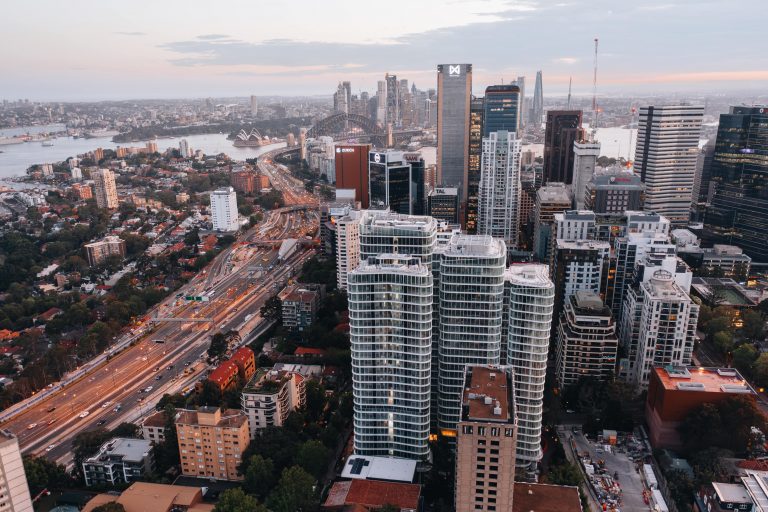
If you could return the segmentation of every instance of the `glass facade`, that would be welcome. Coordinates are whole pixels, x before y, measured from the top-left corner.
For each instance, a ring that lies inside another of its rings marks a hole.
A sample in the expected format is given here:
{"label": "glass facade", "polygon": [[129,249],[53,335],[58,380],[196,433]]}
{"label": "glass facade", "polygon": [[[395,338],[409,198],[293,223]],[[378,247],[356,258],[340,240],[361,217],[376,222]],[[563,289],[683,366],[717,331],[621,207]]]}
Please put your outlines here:
{"label": "glass facade", "polygon": [[711,183],[702,182],[702,188],[710,191],[710,206],[706,211],[703,238],[709,242],[733,244],[738,246],[756,262],[768,263],[768,107],[731,107],[730,113],[721,115],[711,166]]}
{"label": "glass facade", "polygon": [[516,85],[508,84],[510,85],[500,85],[490,86],[486,88],[484,101],[484,115],[483,136],[488,137],[490,133],[502,130],[512,132],[519,132],[520,124],[520,111],[521,107],[520,102],[520,88]]}
{"label": "glass facade", "polygon": [[547,111],[543,163],[544,183],[552,182],[573,183],[574,143],[582,138],[582,111],[570,110],[562,111]]}
{"label": "glass facade", "polygon": [[386,152],[369,152],[369,179],[370,209],[384,210],[388,207],[394,212],[403,214],[418,215],[423,214],[425,201],[424,186],[425,165],[423,160],[417,154],[388,151]]}
{"label": "glass facade", "polygon": [[466,203],[467,193],[467,170],[470,103],[472,68],[471,64],[446,64],[438,66],[438,91],[437,136],[438,140],[437,157],[439,184],[443,186],[460,188],[462,203]]}
{"label": "glass facade", "polygon": [[468,177],[468,191],[465,226],[467,233],[472,234],[476,233],[477,223],[479,184],[481,172],[481,162],[483,129],[484,119],[484,98],[472,98],[470,112],[469,130]]}

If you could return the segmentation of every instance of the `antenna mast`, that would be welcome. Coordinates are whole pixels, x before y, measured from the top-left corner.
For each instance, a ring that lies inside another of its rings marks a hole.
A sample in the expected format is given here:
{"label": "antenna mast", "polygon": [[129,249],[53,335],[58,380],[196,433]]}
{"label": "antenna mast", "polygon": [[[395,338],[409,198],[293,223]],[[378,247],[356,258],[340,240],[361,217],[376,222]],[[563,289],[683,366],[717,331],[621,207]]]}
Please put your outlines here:
{"label": "antenna mast", "polygon": [[598,38],[594,38],[594,63],[593,86],[593,102],[592,100],[593,117],[592,121],[593,121],[592,131],[593,139],[596,132],[597,126],[598,111],[597,100],[597,82],[598,64],[597,60],[598,54]]}
{"label": "antenna mast", "polygon": [[567,109],[570,110],[571,106],[571,93],[572,81],[572,77],[569,77],[569,87],[567,101]]}

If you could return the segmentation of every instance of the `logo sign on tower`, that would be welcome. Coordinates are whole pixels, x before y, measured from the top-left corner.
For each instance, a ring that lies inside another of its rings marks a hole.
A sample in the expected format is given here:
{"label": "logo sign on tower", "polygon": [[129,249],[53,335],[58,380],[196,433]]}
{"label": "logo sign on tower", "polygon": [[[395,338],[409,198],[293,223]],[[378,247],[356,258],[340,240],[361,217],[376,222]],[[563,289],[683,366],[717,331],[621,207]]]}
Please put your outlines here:
{"label": "logo sign on tower", "polygon": [[461,65],[450,65],[448,66],[449,76],[460,76],[461,72]]}

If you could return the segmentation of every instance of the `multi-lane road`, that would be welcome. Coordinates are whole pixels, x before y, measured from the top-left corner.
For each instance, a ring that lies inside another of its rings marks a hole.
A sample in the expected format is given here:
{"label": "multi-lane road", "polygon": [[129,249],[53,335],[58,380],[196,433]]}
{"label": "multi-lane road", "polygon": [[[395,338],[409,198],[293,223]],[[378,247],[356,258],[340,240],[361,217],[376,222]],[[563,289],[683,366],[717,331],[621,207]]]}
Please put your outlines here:
{"label": "multi-lane road", "polygon": [[[259,314],[260,307],[294,275],[315,252],[311,246],[303,247],[283,261],[279,260],[276,247],[260,242],[302,237],[316,232],[318,221],[316,208],[298,208],[289,205],[314,205],[318,202],[294,179],[286,176],[270,161],[261,170],[269,175],[274,187],[283,191],[288,207],[269,212],[262,223],[244,234],[174,296],[167,299],[147,314],[144,324],[125,334],[123,340],[133,340],[132,346],[111,356],[108,361],[94,367],[82,377],[55,391],[49,391],[50,396],[24,409],[0,425],[17,435],[23,452],[45,456],[60,463],[72,464],[71,441],[77,433],[99,427],[111,428],[126,420],[134,422],[149,413],[163,394],[186,390],[206,375],[209,369],[205,356],[212,333],[236,329],[246,334],[252,330],[256,333],[267,326]],[[191,302],[184,299],[190,295],[208,297],[206,302]],[[155,322],[151,319],[174,319]]]}

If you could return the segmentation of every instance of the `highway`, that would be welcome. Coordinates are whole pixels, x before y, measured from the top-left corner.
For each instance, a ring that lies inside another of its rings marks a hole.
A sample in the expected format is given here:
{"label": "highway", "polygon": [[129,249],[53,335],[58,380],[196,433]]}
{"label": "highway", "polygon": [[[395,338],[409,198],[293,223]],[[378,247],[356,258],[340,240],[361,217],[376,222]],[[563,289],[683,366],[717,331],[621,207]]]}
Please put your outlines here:
{"label": "highway", "polygon": [[[195,382],[205,377],[210,369],[205,359],[211,335],[218,331],[240,330],[244,338],[252,330],[259,331],[266,324],[259,314],[261,306],[293,277],[316,250],[310,244],[300,245],[295,253],[280,261],[276,252],[282,240],[315,234],[318,224],[317,202],[295,178],[287,177],[271,162],[265,164],[274,187],[283,191],[287,207],[267,213],[262,223],[245,233],[180,290],[147,313],[143,322],[116,342],[133,342],[131,346],[111,356],[109,360],[90,369],[84,376],[60,389],[49,390],[50,396],[24,408],[1,425],[16,434],[23,452],[42,456],[69,466],[72,461],[71,441],[77,433],[99,427],[110,428],[126,421],[136,422],[149,413],[162,395],[191,389]],[[186,301],[188,295],[208,297],[206,302]],[[152,322],[152,318],[172,318],[178,321]],[[187,319],[210,319],[214,322],[183,322]]]}

